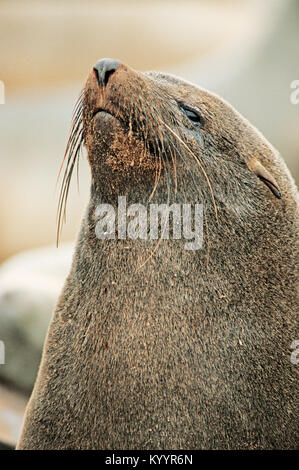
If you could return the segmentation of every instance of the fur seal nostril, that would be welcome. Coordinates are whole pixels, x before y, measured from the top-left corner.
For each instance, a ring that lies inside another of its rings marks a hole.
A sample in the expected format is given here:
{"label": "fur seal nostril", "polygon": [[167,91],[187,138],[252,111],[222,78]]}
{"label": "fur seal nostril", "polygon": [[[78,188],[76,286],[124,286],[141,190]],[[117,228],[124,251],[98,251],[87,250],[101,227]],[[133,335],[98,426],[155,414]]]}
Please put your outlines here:
{"label": "fur seal nostril", "polygon": [[[65,168],[59,205],[59,227],[63,216],[70,182],[82,145],[86,146],[91,172],[90,200],[82,224],[70,272],[52,317],[35,386],[26,413],[18,449],[294,449],[298,447],[297,371],[291,361],[291,344],[297,337],[298,283],[298,191],[281,156],[250,123],[226,102],[214,94],[174,76],[157,72],[141,73],[119,63],[110,84],[101,90],[95,71],[91,71],[77,105],[65,156]],[[184,237],[156,240],[126,237],[120,223],[117,227],[118,237],[100,240],[95,236],[99,203],[118,213],[119,196],[126,196],[127,206],[141,206],[147,211],[154,205],[203,204],[203,246],[197,251],[186,251]],[[115,69],[115,63],[103,61],[97,67],[101,85]]]}
{"label": "fur seal nostril", "polygon": [[97,75],[98,80],[100,87],[103,87],[107,85],[109,78],[116,70],[120,64],[118,60],[106,58],[97,62],[93,68]]}

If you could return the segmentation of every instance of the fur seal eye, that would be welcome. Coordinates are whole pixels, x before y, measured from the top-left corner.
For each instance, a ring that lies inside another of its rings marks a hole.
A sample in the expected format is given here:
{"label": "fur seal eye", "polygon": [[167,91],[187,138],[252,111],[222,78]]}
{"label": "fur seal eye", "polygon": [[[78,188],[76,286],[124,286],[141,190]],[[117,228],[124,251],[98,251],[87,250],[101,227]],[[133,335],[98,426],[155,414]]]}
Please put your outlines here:
{"label": "fur seal eye", "polygon": [[184,104],[180,103],[179,102],[179,106],[180,108],[183,112],[193,124],[203,124],[203,120],[201,116],[198,111]]}

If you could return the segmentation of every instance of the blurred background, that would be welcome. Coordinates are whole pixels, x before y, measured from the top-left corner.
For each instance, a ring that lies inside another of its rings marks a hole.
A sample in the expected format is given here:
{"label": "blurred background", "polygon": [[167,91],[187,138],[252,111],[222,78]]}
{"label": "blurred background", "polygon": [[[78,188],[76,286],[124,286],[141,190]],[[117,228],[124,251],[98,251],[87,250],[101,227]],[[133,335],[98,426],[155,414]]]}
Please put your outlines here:
{"label": "blurred background", "polygon": [[24,408],[36,375],[44,337],[51,313],[70,265],[74,242],[89,193],[89,174],[87,161],[83,159],[80,166],[80,193],[74,177],[69,199],[66,224],[63,229],[61,246],[55,249],[58,190],[55,186],[67,139],[73,107],[92,65],[103,56],[116,58],[139,70],[157,70],[174,73],[221,95],[254,124],[281,153],[298,184],[299,180],[298,154],[299,150],[299,105],[290,104],[291,82],[299,79],[298,46],[299,2],[295,0],[134,0],[85,1],[67,0],[0,0],[0,80],[5,84],[5,104],[0,104],[0,339],[5,345],[5,364],[0,364],[0,446],[14,446],[20,429]]}

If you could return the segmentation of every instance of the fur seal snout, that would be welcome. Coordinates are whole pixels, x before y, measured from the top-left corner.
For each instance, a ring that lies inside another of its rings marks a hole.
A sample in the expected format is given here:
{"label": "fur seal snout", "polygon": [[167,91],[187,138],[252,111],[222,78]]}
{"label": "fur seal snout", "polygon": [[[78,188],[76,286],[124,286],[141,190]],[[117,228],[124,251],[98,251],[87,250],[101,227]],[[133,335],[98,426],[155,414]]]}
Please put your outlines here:
{"label": "fur seal snout", "polygon": [[93,68],[93,69],[96,73],[97,77],[100,87],[103,87],[107,85],[110,76],[116,71],[120,64],[118,60],[110,59],[101,59],[101,60],[97,62]]}
{"label": "fur seal snout", "polygon": [[[298,446],[297,407],[295,389],[297,382],[295,367],[290,360],[290,346],[296,337],[296,315],[298,311],[298,192],[281,156],[248,121],[221,98],[177,77],[157,72],[137,72],[118,61],[103,59],[91,71],[74,113],[73,125],[65,156],[65,170],[59,207],[62,220],[70,179],[82,145],[86,146],[91,172],[90,200],[82,224],[71,268],[53,315],[44,348],[41,366],[27,410],[18,449],[293,449]],[[116,209],[119,196],[126,196],[128,204],[141,204],[147,209],[153,204],[203,204],[203,244],[200,250],[185,250],[183,239],[116,238],[99,240],[95,235],[96,211],[99,204],[109,204]]]}

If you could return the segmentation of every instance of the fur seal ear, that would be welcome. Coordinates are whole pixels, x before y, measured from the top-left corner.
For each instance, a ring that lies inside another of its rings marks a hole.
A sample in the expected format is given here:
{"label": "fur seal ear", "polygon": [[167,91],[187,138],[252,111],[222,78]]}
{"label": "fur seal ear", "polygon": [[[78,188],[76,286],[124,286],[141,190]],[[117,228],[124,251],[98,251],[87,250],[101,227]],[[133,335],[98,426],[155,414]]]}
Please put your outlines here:
{"label": "fur seal ear", "polygon": [[247,164],[248,168],[255,173],[256,176],[267,185],[272,192],[278,199],[282,199],[282,195],[278,185],[276,181],[269,171],[263,166],[257,158],[251,158]]}

